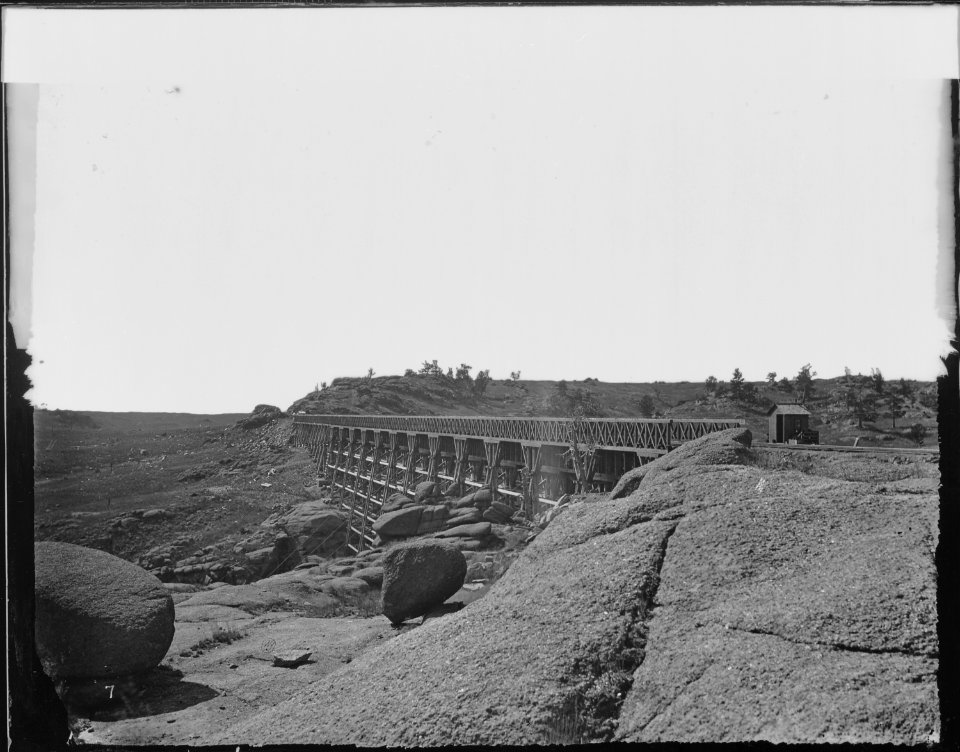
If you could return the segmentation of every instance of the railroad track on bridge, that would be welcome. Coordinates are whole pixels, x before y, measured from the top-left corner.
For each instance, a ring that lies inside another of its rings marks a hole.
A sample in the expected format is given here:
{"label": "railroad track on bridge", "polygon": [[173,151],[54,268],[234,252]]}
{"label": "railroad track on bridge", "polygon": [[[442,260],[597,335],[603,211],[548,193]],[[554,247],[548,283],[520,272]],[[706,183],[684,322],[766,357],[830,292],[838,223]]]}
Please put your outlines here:
{"label": "railroad track on bridge", "polygon": [[411,495],[420,482],[431,481],[455,485],[459,493],[487,487],[493,497],[533,516],[545,506],[555,506],[566,493],[609,491],[623,474],[705,434],[745,425],[744,419],[576,419],[469,416],[303,415],[294,415],[294,443],[307,448],[317,463],[317,474],[329,479],[336,501],[351,514],[349,547],[357,553],[376,541],[371,528],[387,498],[396,493]]}

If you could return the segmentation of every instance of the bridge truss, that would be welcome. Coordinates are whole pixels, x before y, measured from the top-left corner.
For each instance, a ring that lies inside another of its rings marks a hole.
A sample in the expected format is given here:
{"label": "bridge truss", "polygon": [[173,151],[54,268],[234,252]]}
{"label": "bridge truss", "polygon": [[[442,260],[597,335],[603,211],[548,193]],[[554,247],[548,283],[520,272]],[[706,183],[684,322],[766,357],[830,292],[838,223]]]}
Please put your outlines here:
{"label": "bridge truss", "polygon": [[546,506],[555,506],[565,494],[610,491],[621,475],[664,454],[683,443],[706,434],[743,425],[742,419],[703,420],[629,419],[570,419],[503,417],[333,415],[295,415],[294,420],[294,442],[308,448],[316,464],[318,475],[329,479],[334,497],[351,516],[348,546],[356,553],[376,543],[371,527],[386,500],[394,493],[412,494],[417,485],[426,480],[456,485],[459,493],[467,493],[470,489],[489,488],[493,497],[533,517]]}

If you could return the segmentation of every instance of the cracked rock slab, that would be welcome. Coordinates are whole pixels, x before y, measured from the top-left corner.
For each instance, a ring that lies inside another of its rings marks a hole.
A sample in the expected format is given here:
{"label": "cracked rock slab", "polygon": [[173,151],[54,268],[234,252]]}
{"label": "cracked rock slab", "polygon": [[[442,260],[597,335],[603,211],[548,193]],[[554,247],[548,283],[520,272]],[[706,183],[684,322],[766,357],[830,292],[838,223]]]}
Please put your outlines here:
{"label": "cracked rock slab", "polygon": [[[646,659],[635,673],[633,687],[620,713],[619,741],[720,741],[926,743],[938,739],[936,577],[933,555],[937,538],[937,498],[910,493],[872,493],[871,485],[821,479],[796,473],[777,473],[759,494],[746,492],[749,486],[729,472],[696,473],[700,496],[715,503],[689,506],[674,535],[664,565],[647,643]],[[658,493],[655,483],[646,492]],[[719,492],[725,482],[730,493]]]}
{"label": "cracked rock slab", "polygon": [[[429,622],[353,660],[349,665],[275,706],[226,731],[210,743],[295,744],[354,744],[366,746],[524,745],[549,743],[551,722],[582,687],[593,681],[595,664],[614,662],[656,588],[664,547],[677,522],[650,521],[607,534],[597,534],[559,549],[545,544],[545,553],[517,561],[484,597],[458,612]],[[577,526],[576,515],[564,522],[565,515],[554,524]],[[539,538],[526,553],[539,545]]]}

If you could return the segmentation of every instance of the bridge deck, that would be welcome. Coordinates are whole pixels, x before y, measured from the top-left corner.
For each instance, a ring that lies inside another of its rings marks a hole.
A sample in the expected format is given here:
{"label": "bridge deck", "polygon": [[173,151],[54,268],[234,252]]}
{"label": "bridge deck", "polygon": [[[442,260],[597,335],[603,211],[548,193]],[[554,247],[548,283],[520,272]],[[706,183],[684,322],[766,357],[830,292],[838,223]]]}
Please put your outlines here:
{"label": "bridge deck", "polygon": [[294,424],[304,425],[334,426],[375,430],[484,438],[539,443],[569,444],[575,438],[578,443],[587,444],[592,443],[600,447],[668,450],[673,446],[711,432],[744,425],[744,419],[623,419],[589,418],[580,420],[557,418],[467,416],[391,416],[369,415],[305,415],[294,415]]}

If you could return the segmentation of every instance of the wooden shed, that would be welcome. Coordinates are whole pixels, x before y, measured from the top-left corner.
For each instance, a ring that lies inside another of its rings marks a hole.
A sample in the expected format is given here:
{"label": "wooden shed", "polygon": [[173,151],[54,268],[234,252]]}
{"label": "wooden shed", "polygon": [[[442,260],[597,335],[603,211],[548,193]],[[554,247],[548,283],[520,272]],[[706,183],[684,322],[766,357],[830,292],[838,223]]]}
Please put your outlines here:
{"label": "wooden shed", "polygon": [[769,420],[768,431],[768,441],[772,442],[783,443],[796,436],[799,431],[809,431],[809,412],[802,406],[797,404],[776,404],[767,411]]}

